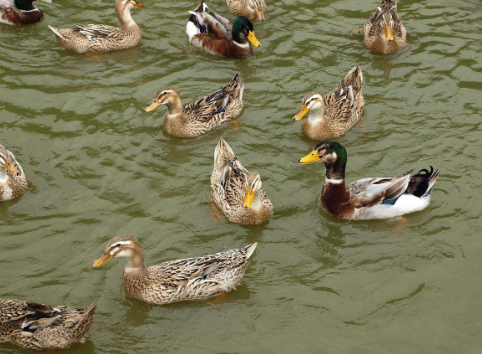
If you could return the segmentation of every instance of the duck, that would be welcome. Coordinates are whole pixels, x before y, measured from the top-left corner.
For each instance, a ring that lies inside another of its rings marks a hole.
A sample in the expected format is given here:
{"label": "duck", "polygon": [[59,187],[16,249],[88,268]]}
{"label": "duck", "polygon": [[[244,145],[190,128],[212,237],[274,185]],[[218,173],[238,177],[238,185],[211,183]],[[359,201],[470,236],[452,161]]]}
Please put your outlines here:
{"label": "duck", "polygon": [[91,303],[87,308],[70,308],[63,306],[54,307],[25,300],[20,300],[0,299],[0,343],[10,343],[28,349],[41,350],[66,349],[79,342],[84,342],[87,334],[92,324],[94,314],[96,307],[96,303]]}
{"label": "duck", "polygon": [[93,263],[93,267],[99,267],[113,258],[125,258],[127,262],[124,270],[123,281],[125,290],[128,296],[147,303],[160,305],[189,300],[203,300],[223,295],[239,286],[242,281],[252,255],[257,246],[257,242],[242,248],[219,252],[199,257],[168,261],[152,266],[146,267],[144,261],[144,252],[139,240],[131,236],[120,236],[112,239],[108,244],[104,251]]}
{"label": "duck", "polygon": [[221,210],[229,221],[235,223],[245,225],[259,225],[265,223],[270,219],[274,212],[273,205],[269,199],[267,194],[263,188],[259,173],[246,170],[225,140],[221,138],[215,149],[214,156],[214,165],[211,177],[212,198],[215,203]]}
{"label": "duck", "polygon": [[211,11],[205,3],[202,3],[192,12],[186,27],[186,32],[192,45],[201,48],[208,53],[229,58],[248,58],[252,56],[253,52],[250,43],[257,47],[262,46],[255,35],[253,26],[250,20],[242,15],[235,18],[232,24],[229,20]]}
{"label": "duck", "polygon": [[302,129],[303,134],[310,139],[317,140],[327,139],[339,137],[344,135],[355,125],[360,121],[365,103],[362,91],[363,74],[360,66],[354,66],[348,73],[342,81],[340,85],[323,97],[320,92],[311,92],[305,95],[299,112],[293,118],[295,121],[300,120],[308,114],[307,119],[303,122]]}
{"label": "duck", "polygon": [[[33,2],[36,0],[0,0],[0,23],[3,23],[11,25],[24,25],[36,23],[43,19],[44,15],[41,10],[33,6]],[[48,3],[53,2],[50,0],[38,0]]]}
{"label": "duck", "polygon": [[237,16],[243,16],[251,20],[257,19],[260,21],[265,21],[265,13],[267,8],[264,0],[226,0],[226,4],[229,12]]}
{"label": "duck", "polygon": [[21,166],[17,161],[14,155],[2,145],[0,143],[0,201],[5,201],[15,199],[24,194],[28,186],[28,182],[24,172]]}
{"label": "duck", "polygon": [[121,24],[121,28],[105,25],[97,25],[93,24],[85,25],[76,25],[72,28],[56,28],[50,25],[48,26],[54,33],[58,41],[61,46],[76,53],[98,53],[124,49],[135,47],[140,43],[142,36],[141,30],[131,17],[131,8],[144,8],[144,5],[136,0],[116,0],[115,5],[115,10],[118,18]]}
{"label": "duck", "polygon": [[364,178],[351,183],[347,186],[345,182],[345,171],[347,160],[347,153],[345,148],[339,143],[335,141],[323,140],[318,143],[312,152],[299,160],[300,164],[308,164],[318,162],[324,163],[326,168],[325,180],[321,195],[322,210],[338,218],[355,220],[364,219],[379,219],[392,218],[423,210],[429,205],[432,191],[439,174],[439,170],[433,168],[420,170],[417,174],[411,175],[414,169],[409,170],[397,177],[386,177]]}
{"label": "duck", "polygon": [[149,106],[143,110],[149,113],[161,105],[167,105],[168,113],[164,121],[164,128],[167,133],[173,136],[185,138],[200,136],[229,121],[240,115],[243,107],[243,103],[244,81],[240,74],[236,73],[230,83],[207,96],[189,104],[183,107],[179,93],[173,87],[167,87],[159,90]]}
{"label": "duck", "polygon": [[397,7],[396,0],[382,0],[378,8],[365,25],[363,29],[365,47],[376,54],[384,54],[382,55],[392,54],[402,49],[407,46],[406,37],[406,29],[402,21],[397,12]]}

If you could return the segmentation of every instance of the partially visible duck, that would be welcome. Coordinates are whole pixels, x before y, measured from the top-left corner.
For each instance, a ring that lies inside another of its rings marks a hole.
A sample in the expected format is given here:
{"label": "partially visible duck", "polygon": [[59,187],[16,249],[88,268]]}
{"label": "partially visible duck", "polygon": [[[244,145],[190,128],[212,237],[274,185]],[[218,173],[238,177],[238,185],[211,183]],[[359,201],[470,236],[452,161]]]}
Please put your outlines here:
{"label": "partially visible duck", "polygon": [[[0,23],[4,23],[12,25],[23,25],[30,24],[38,22],[43,19],[44,16],[41,10],[33,6],[33,2],[37,0],[0,0]],[[51,0],[39,0],[47,3],[51,3]]]}
{"label": "partially visible duck", "polygon": [[140,43],[142,36],[141,30],[131,17],[131,8],[142,8],[145,6],[136,0],[116,0],[115,5],[115,10],[118,18],[121,24],[121,28],[105,25],[75,25],[74,28],[56,28],[50,25],[48,26],[54,33],[60,45],[67,49],[77,53],[96,52],[106,52],[110,51],[130,48],[136,46]]}
{"label": "partially visible duck", "polygon": [[360,66],[354,66],[350,71],[336,88],[324,96],[317,92],[312,92],[305,95],[301,108],[299,113],[294,116],[293,120],[299,120],[308,114],[307,119],[303,122],[302,131],[305,136],[311,139],[318,140],[339,137],[345,135],[361,118],[365,103],[362,91],[363,74]]}
{"label": "partially visible duck", "polygon": [[325,140],[318,143],[311,153],[300,159],[300,164],[308,164],[318,162],[324,162],[326,169],[325,180],[321,195],[322,208],[331,215],[344,219],[376,219],[391,218],[425,209],[429,205],[433,187],[439,175],[439,171],[431,166],[430,170],[424,169],[412,176],[413,169],[406,172],[396,177],[380,177],[360,179],[346,186],[345,181],[345,169],[347,161],[347,153],[344,147],[336,141]]}
{"label": "partially visible duck", "polygon": [[256,18],[260,21],[265,21],[266,4],[264,0],[226,0],[228,11],[236,16],[243,16],[251,20],[256,19]]}
{"label": "partially visible duck", "polygon": [[90,304],[87,308],[70,308],[62,306],[56,307],[41,304],[23,300],[14,300],[0,299],[0,343],[9,343],[14,344],[23,348],[39,350],[60,349],[66,349],[78,342],[83,342],[92,324],[94,312],[96,307],[95,303]]}
{"label": "partially visible duck", "polygon": [[363,30],[365,47],[377,54],[392,54],[407,46],[406,39],[406,30],[401,19],[398,14],[396,0],[381,0],[380,5],[365,25]]}
{"label": "partially visible duck", "polygon": [[190,43],[197,47],[201,48],[208,53],[231,58],[247,58],[252,56],[253,52],[250,43],[257,47],[262,45],[255,36],[253,26],[250,20],[243,16],[236,17],[232,24],[229,20],[209,10],[205,3],[201,3],[191,14],[186,28],[186,32],[189,38]]}
{"label": "partially visible duck", "polygon": [[28,186],[28,182],[21,166],[16,160],[14,155],[2,145],[0,143],[0,201],[11,200],[20,197],[24,193]]}

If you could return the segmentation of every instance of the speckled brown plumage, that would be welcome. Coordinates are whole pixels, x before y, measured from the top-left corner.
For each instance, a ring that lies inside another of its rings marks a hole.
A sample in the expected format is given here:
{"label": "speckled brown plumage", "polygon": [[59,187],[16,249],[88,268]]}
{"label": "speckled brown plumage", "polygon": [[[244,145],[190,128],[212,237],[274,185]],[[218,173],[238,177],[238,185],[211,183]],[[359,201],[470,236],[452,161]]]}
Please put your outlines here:
{"label": "speckled brown plumage", "polygon": [[182,107],[181,99],[177,91],[171,87],[164,88],[158,91],[150,106],[145,109],[148,112],[163,104],[167,105],[168,109],[168,113],[164,121],[164,129],[168,134],[179,137],[195,137],[206,133],[238,116],[241,112],[243,107],[243,101],[244,81],[240,75],[236,74],[230,83],[211,94],[194,102]]}
{"label": "speckled brown plumage", "polygon": [[83,341],[92,324],[94,311],[96,307],[94,303],[83,309],[72,309],[65,307],[54,307],[22,300],[12,300],[0,299],[0,343],[11,343],[24,348],[40,350],[55,349],[64,349],[69,347],[78,342]]}
{"label": "speckled brown plumage", "polygon": [[[407,45],[406,40],[406,30],[400,17],[397,12],[396,0],[381,0],[380,6],[378,8],[365,25],[363,30],[365,47],[377,54],[392,54],[403,48]],[[393,32],[393,40],[388,40],[385,35],[385,24],[389,25]]]}
{"label": "speckled brown plumage", "polygon": [[28,183],[24,172],[20,164],[16,160],[14,155],[2,145],[0,143],[0,201],[11,200],[20,197],[24,193],[28,186]]}
{"label": "speckled brown plumage", "polygon": [[226,4],[229,12],[237,16],[243,16],[251,20],[258,18],[260,21],[264,21],[265,18],[264,15],[267,9],[266,4],[264,0],[226,0]]}
{"label": "speckled brown plumage", "polygon": [[137,239],[131,236],[121,236],[111,240],[102,255],[94,263],[95,267],[103,264],[112,258],[121,257],[126,258],[127,264],[124,273],[124,287],[127,294],[131,297],[153,304],[162,304],[190,300],[199,300],[211,298],[234,289],[242,282],[250,258],[256,247],[257,243],[238,249],[220,252],[200,257],[169,261],[154,266],[146,267],[144,263],[144,253],[141,245]]}
{"label": "speckled brown plumage", "polygon": [[[269,199],[267,194],[261,186],[261,180],[259,174],[255,172],[250,172],[246,170],[227,143],[221,138],[215,150],[214,159],[214,166],[211,177],[212,198],[225,215],[228,220],[232,222],[247,225],[255,225],[267,222],[273,214],[274,210],[273,206]],[[252,206],[250,207],[243,205],[249,188],[256,190]]]}
{"label": "speckled brown plumage", "polygon": [[136,46],[140,43],[142,36],[139,26],[133,21],[130,11],[132,7],[144,7],[136,0],[116,0],[115,7],[117,16],[121,24],[120,28],[104,25],[77,25],[73,28],[56,28],[49,25],[49,27],[54,33],[58,41],[63,47],[76,53],[97,52],[104,52],[129,48]]}
{"label": "speckled brown plumage", "polygon": [[[302,110],[312,105],[308,112],[308,116],[304,121],[302,127],[302,131],[305,136],[311,139],[318,140],[339,137],[345,135],[361,118],[365,103],[362,91],[362,87],[363,75],[360,66],[353,67],[342,81],[340,85],[323,97],[320,93],[314,92],[309,93],[303,98]],[[298,114],[294,119],[300,119]]]}

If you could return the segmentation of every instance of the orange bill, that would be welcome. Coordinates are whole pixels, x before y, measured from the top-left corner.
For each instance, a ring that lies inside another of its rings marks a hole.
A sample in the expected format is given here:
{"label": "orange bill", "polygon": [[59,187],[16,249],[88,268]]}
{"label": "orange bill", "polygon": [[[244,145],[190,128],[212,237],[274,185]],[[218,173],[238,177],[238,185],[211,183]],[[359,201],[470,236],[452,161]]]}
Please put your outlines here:
{"label": "orange bill", "polygon": [[309,111],[306,105],[302,105],[300,109],[299,113],[298,113],[292,118],[295,120],[301,120]]}
{"label": "orange bill", "polygon": [[113,256],[106,252],[103,252],[102,255],[95,260],[92,265],[94,266],[92,267],[98,267],[104,264],[109,261],[109,260],[113,258]]}
{"label": "orange bill", "polygon": [[246,193],[243,204],[243,207],[246,208],[251,207],[253,203],[255,194],[253,189],[251,188],[249,188]]}

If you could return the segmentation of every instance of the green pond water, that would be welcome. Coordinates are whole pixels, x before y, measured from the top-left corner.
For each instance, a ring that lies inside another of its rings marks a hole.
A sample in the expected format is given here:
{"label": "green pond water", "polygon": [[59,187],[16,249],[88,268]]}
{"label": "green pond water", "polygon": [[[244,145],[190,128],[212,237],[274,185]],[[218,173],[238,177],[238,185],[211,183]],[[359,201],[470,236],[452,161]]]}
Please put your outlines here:
{"label": "green pond water", "polygon": [[[87,342],[58,353],[100,354],[141,353],[480,353],[482,345],[482,257],[480,183],[482,84],[482,4],[479,0],[439,1],[401,0],[397,9],[407,27],[409,47],[391,56],[375,56],[363,47],[362,37],[351,32],[365,22],[379,4],[371,0],[269,1],[265,23],[254,22],[256,34],[262,45],[250,60],[232,60],[214,57],[190,46],[184,30],[189,13],[197,4],[191,1],[145,0],[146,8],[132,11],[144,34],[141,46],[92,58],[67,52],[58,45],[47,25],[68,26],[77,23],[117,24],[112,1],[54,0],[53,4],[38,3],[46,15],[44,22],[24,27],[0,25],[0,142],[17,155],[32,185],[21,199],[0,203],[0,297],[27,299],[54,305],[84,306],[94,300],[99,306]],[[325,93],[333,89],[355,64],[364,69],[365,119],[339,140],[348,150],[347,182],[369,176],[396,176],[409,169],[438,168],[440,173],[429,208],[401,219],[360,222],[340,221],[321,212],[319,199],[324,173],[323,165],[300,166],[297,161],[317,144],[301,135],[301,122],[292,122],[305,93],[315,90]],[[191,257],[259,242],[243,284],[221,301],[186,302],[163,306],[151,306],[126,297],[122,284],[123,260],[114,260],[96,270],[90,265],[113,236],[136,235],[144,246],[148,265],[172,259]],[[162,128],[165,106],[149,114],[142,111],[160,87],[175,86],[185,103],[201,98],[228,82],[237,71],[245,78],[244,110],[238,120],[196,139],[180,139],[167,135]],[[245,228],[218,217],[209,199],[214,147],[223,136],[249,170],[258,171],[276,212],[267,225]],[[231,19],[222,0],[207,2],[211,9]],[[0,345],[0,353],[29,353],[9,345]]]}

